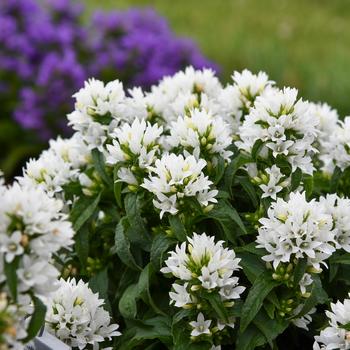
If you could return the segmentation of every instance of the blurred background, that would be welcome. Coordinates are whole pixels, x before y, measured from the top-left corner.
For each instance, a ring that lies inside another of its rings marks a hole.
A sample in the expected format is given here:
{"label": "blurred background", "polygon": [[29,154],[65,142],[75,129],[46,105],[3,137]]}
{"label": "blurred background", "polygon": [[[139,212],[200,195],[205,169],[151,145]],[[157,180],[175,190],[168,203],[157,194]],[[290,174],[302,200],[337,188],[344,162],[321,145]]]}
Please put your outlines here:
{"label": "blurred background", "polygon": [[343,116],[350,114],[350,39],[350,0],[176,0],[117,0],[0,0],[0,166],[8,177],[19,172],[21,166],[28,157],[37,155],[46,145],[48,139],[58,134],[69,135],[65,115],[73,108],[71,95],[81,87],[85,79],[92,76],[105,80],[121,79],[127,87],[139,85],[146,89],[164,75],[170,74],[192,63],[196,68],[207,67],[217,70],[223,82],[228,82],[233,71],[247,68],[255,72],[263,70],[281,87],[285,85],[297,87],[304,99],[327,102]]}

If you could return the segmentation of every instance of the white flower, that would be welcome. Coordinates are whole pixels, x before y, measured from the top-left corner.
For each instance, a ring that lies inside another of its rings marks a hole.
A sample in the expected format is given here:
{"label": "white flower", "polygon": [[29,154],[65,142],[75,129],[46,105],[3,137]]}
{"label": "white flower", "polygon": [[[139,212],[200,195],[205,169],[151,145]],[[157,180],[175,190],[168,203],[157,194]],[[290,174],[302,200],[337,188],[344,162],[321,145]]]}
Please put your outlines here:
{"label": "white flower", "polygon": [[81,168],[87,165],[91,156],[90,151],[83,141],[80,135],[76,133],[69,139],[62,139],[59,137],[55,140],[50,140],[50,149],[43,151],[39,158],[35,160],[33,159],[28,161],[24,170],[23,171],[23,177],[17,178],[20,183],[26,186],[34,186],[42,188],[51,196],[53,196],[63,191],[63,186],[77,179]]}
{"label": "white flower", "polygon": [[47,307],[46,322],[46,329],[50,332],[70,346],[85,349],[88,344],[92,344],[95,348],[98,343],[121,334],[117,330],[119,326],[116,324],[111,324],[111,319],[107,311],[103,310],[103,300],[99,299],[98,294],[93,293],[86,283],[80,280],[78,283],[73,279],[66,281],[61,279],[57,290],[51,297],[46,300]]}
{"label": "white flower", "polygon": [[161,159],[156,159],[155,166],[150,169],[154,175],[150,175],[148,179],[145,179],[141,186],[152,193],[157,197],[153,201],[154,206],[161,210],[160,215],[161,219],[165,212],[175,215],[181,208],[182,202],[188,197],[194,197],[203,206],[207,206],[209,202],[216,203],[217,190],[211,190],[212,183],[202,171],[207,163],[202,159],[197,160],[194,156],[187,156],[186,158],[182,155],[168,154],[164,154]]}
{"label": "white flower", "polygon": [[[162,268],[161,272],[166,273],[170,273],[181,281],[185,281],[183,285],[176,283],[173,284],[173,288],[177,293],[170,292],[171,302],[175,302],[175,306],[182,307],[186,305],[195,303],[199,297],[196,292],[202,288],[210,291],[219,293],[223,301],[231,301],[235,299],[239,299],[240,294],[246,289],[238,284],[239,278],[232,275],[241,267],[239,265],[240,259],[236,258],[234,251],[223,247],[223,241],[214,242],[214,237],[208,236],[204,233],[200,235],[193,233],[193,237],[188,239],[188,243],[184,242],[180,245],[176,246],[175,251],[170,252],[169,258],[165,261],[166,267]],[[194,289],[188,287],[190,280]]]}
{"label": "white flower", "polygon": [[331,215],[325,212],[322,204],[314,200],[307,202],[305,198],[305,193],[291,193],[288,201],[279,198],[271,206],[268,210],[268,218],[264,218],[260,219],[261,227],[259,228],[257,240],[257,247],[265,249],[268,254],[263,257],[263,260],[271,262],[276,270],[279,263],[287,263],[291,262],[295,259],[307,258],[308,264],[312,266],[316,269],[320,269],[320,263],[326,264],[324,262],[335,250],[333,246],[334,238],[333,223]]}
{"label": "white flower", "polygon": [[339,121],[339,125],[330,133],[328,140],[323,141],[320,148],[320,155],[319,157],[323,163],[322,170],[328,174],[332,174],[336,166],[340,168],[343,172],[350,164],[350,117],[346,117],[343,121]]}
{"label": "white flower", "polygon": [[162,133],[163,128],[156,125],[152,125],[144,120],[135,119],[131,125],[125,123],[122,127],[115,129],[111,136],[115,137],[112,145],[107,145],[107,163],[113,165],[124,162],[127,167],[123,167],[118,170],[118,176],[122,182],[124,181],[130,184],[136,184],[140,181],[148,174],[148,170],[155,160],[159,151],[159,139]]}
{"label": "white flower", "polygon": [[24,250],[22,244],[21,246],[22,234],[20,231],[16,231],[14,232],[8,236],[7,234],[0,234],[0,253],[4,253],[6,262],[8,263],[12,262],[17,255],[22,255]]}
{"label": "white flower", "polygon": [[124,99],[125,95],[122,83],[117,80],[110,82],[106,85],[101,81],[94,79],[90,79],[85,82],[84,88],[80,89],[77,93],[72,96],[76,99],[75,108],[77,109],[72,113],[68,115],[69,123],[76,130],[80,131],[85,127],[93,120],[99,122],[99,118],[108,114],[114,115],[116,105]]}
{"label": "white flower", "polygon": [[326,311],[326,314],[329,320],[329,326],[320,332],[320,336],[315,336],[314,350],[322,349],[331,350],[333,349],[346,350],[350,349],[350,331],[349,327],[350,321],[350,299],[345,299],[342,304],[339,300],[335,303],[331,303],[331,311]]}
{"label": "white flower", "polygon": [[350,254],[350,199],[346,198],[341,198],[335,194],[329,194],[325,197],[321,197],[320,202],[324,207],[325,212],[332,216],[333,221],[336,249],[343,249]]}
{"label": "white flower", "polygon": [[319,121],[317,127],[319,131],[317,138],[317,141],[321,144],[324,142],[329,140],[330,136],[336,128],[339,120],[338,114],[336,110],[331,108],[327,103],[317,103],[309,102],[309,112],[315,118]]}
{"label": "white flower", "polygon": [[259,186],[262,190],[263,191],[262,198],[270,197],[275,200],[276,200],[277,196],[277,192],[278,193],[283,189],[284,181],[281,184],[281,180],[283,176],[279,168],[275,165],[274,164],[271,168],[267,168],[265,171],[268,175],[268,183],[266,184],[262,184]]}
{"label": "white flower", "polygon": [[169,304],[174,303],[174,306],[178,307],[182,307],[188,304],[192,303],[191,295],[187,292],[187,289],[188,283],[183,284],[185,285],[181,285],[174,283],[173,283],[172,287],[174,290],[174,292],[170,292],[169,295],[171,300]]}
{"label": "white flower", "polygon": [[232,143],[232,139],[230,135],[229,126],[219,117],[214,117],[209,113],[203,110],[195,109],[190,111],[190,116],[179,117],[176,122],[172,122],[170,130],[170,135],[167,140],[170,146],[175,148],[180,147],[191,152],[198,157],[211,160],[213,155],[219,155],[228,161],[233,152],[227,150],[227,147]]}
{"label": "white flower", "polygon": [[271,87],[275,83],[270,80],[265,72],[260,72],[256,75],[249,71],[250,70],[244,69],[241,73],[236,71],[233,73],[232,78],[234,82],[234,87],[238,90],[240,99],[242,104],[242,108],[249,110],[250,107],[252,107],[257,96],[262,95],[266,89]]}
{"label": "white flower", "polygon": [[152,91],[146,96],[148,103],[149,109],[153,110],[156,115],[160,115],[162,119],[166,121],[170,127],[170,122],[176,120],[180,114],[182,115],[186,114],[186,110],[191,108],[198,107],[202,105],[201,101],[203,96],[207,96],[203,98],[203,102],[207,99],[214,99],[215,100],[222,87],[217,77],[214,76],[214,72],[210,69],[194,70],[193,67],[187,67],[185,71],[181,71],[170,77],[168,76],[162,79],[158,85],[152,87]]}
{"label": "white flower", "polygon": [[210,335],[211,333],[209,326],[210,327],[212,321],[210,320],[206,320],[204,319],[204,315],[201,313],[199,313],[197,317],[197,321],[194,321],[190,322],[191,327],[193,328],[191,334],[191,336],[196,337],[205,334]]}
{"label": "white flower", "polygon": [[268,149],[272,150],[272,155],[274,158],[280,155],[284,155],[294,171],[299,167],[305,174],[312,174],[314,169],[312,162],[312,157],[316,151],[312,146],[317,134],[317,126],[318,120],[310,114],[308,103],[301,100],[297,100],[297,89],[284,88],[283,90],[271,89],[266,90],[264,94],[256,98],[254,106],[239,129],[239,134],[240,140],[236,142],[237,147],[246,152],[250,153],[256,141],[260,140],[264,142],[264,146],[261,155],[267,154]]}
{"label": "white flower", "polygon": [[[316,308],[312,308],[308,313],[301,317],[296,319],[292,319],[292,322],[296,327],[304,329],[308,331],[309,330],[308,326],[312,321],[312,316],[310,316],[316,312]],[[293,314],[296,315],[301,311],[304,305],[302,304],[293,310]]]}
{"label": "white flower", "polygon": [[72,243],[73,232],[71,224],[67,219],[66,215],[62,213],[63,203],[61,200],[50,198],[41,188],[21,187],[18,183],[14,183],[12,187],[8,188],[3,195],[0,205],[0,235],[5,235],[12,234],[11,227],[16,227],[16,242],[20,241],[23,247],[29,250],[30,254],[45,257],[51,257],[51,254],[58,251],[61,247],[69,247]]}

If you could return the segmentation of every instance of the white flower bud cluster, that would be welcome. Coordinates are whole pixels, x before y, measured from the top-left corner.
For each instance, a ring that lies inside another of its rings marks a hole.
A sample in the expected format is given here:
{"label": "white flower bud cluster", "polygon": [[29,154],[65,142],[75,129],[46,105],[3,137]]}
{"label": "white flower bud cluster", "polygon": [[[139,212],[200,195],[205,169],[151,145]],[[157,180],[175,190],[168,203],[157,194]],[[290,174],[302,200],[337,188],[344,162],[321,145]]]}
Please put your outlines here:
{"label": "white flower bud cluster", "polygon": [[46,329],[51,333],[68,345],[80,349],[85,349],[90,343],[94,349],[99,349],[99,343],[121,334],[117,329],[119,328],[118,324],[111,324],[111,319],[109,314],[103,307],[104,302],[98,295],[93,293],[86,283],[81,280],[77,283],[75,279],[67,280],[59,279],[59,287],[47,300]]}
{"label": "white flower bud cluster", "polygon": [[245,287],[239,285],[239,278],[233,275],[240,269],[239,263],[240,259],[235,257],[235,253],[232,249],[224,248],[223,241],[215,242],[214,237],[207,236],[205,233],[201,234],[193,233],[192,238],[188,238],[188,243],[184,242],[176,247],[175,251],[170,252],[169,258],[165,262],[166,266],[160,270],[166,274],[171,274],[178,279],[172,286],[172,290],[169,294],[171,299],[170,303],[181,308],[196,308],[202,310],[198,315],[197,321],[189,322],[193,329],[191,335],[195,337],[205,334],[210,335],[212,331],[210,327],[216,327],[220,330],[227,326],[234,327],[233,319],[228,323],[218,319],[215,321],[204,319],[205,307],[205,301],[201,296],[201,292],[204,291],[212,295],[215,294],[219,295],[222,302],[225,307],[232,307],[235,300],[240,298],[240,294],[245,290]]}
{"label": "white flower bud cluster", "polygon": [[315,342],[313,348],[315,350],[322,350],[320,349],[328,350],[337,349],[342,350],[346,350],[350,349],[350,299],[346,299],[342,302],[338,301],[335,303],[331,303],[331,311],[326,311],[326,315],[328,318],[328,326],[320,332],[320,336],[315,336]]}

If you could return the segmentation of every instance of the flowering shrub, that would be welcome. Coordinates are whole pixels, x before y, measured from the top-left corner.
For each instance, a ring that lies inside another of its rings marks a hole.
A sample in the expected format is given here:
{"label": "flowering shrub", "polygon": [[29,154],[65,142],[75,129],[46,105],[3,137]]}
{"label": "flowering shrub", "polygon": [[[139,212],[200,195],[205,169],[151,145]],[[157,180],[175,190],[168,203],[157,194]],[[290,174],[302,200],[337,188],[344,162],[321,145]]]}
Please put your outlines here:
{"label": "flowering shrub", "polygon": [[[49,147],[39,158],[29,160],[21,175],[10,188],[2,186],[1,221],[2,305],[0,316],[5,320],[1,341],[26,341],[45,323],[46,329],[74,348],[144,349],[149,348],[190,349],[285,349],[349,349],[349,317],[350,203],[348,148],[346,133],[347,119],[340,121],[336,112],[328,106],[311,103],[298,98],[296,89],[278,89],[265,73],[234,72],[232,82],[224,88],[211,70],[196,70],[190,67],[162,80],[148,92],[135,88],[126,95],[121,81],[103,82],[91,78],[75,95],[75,109],[67,116],[75,133],[71,138],[51,140]],[[30,316],[17,333],[18,311]]]}
{"label": "flowering shrub", "polygon": [[187,39],[176,37],[164,19],[151,10],[132,10],[107,13],[100,11],[93,13],[88,25],[83,24],[81,17],[83,9],[81,4],[67,0],[7,0],[0,3],[0,19],[2,30],[0,34],[0,73],[1,111],[2,115],[13,114],[14,119],[25,129],[34,130],[39,138],[45,140],[57,134],[68,131],[64,117],[72,107],[70,96],[83,85],[84,80],[92,75],[107,80],[118,78],[128,85],[148,87],[165,75],[172,74],[189,64],[199,67],[213,67],[213,64],[203,57],[194,43]]}

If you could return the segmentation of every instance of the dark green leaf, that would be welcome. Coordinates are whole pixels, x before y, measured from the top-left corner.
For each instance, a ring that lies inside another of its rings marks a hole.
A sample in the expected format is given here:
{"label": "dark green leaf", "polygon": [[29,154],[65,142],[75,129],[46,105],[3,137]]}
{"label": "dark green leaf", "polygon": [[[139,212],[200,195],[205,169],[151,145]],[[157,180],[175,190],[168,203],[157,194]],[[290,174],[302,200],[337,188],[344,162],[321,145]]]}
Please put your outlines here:
{"label": "dark green leaf", "polygon": [[254,318],[260,309],[262,305],[264,300],[271,290],[279,284],[279,283],[272,279],[271,275],[271,271],[266,271],[266,272],[258,276],[250,289],[242,310],[242,314],[240,327],[240,331],[243,332],[251,322]]}
{"label": "dark green leaf", "polygon": [[171,239],[166,236],[162,234],[158,234],[153,240],[151,250],[150,258],[152,263],[156,270],[160,269],[163,263],[164,259],[164,255],[173,242]]}
{"label": "dark green leaf", "polygon": [[141,269],[137,264],[130,250],[130,243],[127,238],[125,234],[125,229],[124,225],[125,225],[127,221],[127,217],[123,217],[118,224],[116,228],[115,235],[115,245],[112,249],[112,251],[115,251],[118,255],[122,262],[129,267],[134,270],[141,270]]}
{"label": "dark green leaf", "polygon": [[332,193],[337,191],[338,185],[340,180],[342,176],[342,172],[340,168],[338,167],[336,167],[333,172],[330,182],[330,192]]}
{"label": "dark green leaf", "polygon": [[89,253],[89,230],[87,225],[84,225],[76,234],[74,237],[75,241],[75,252],[76,252],[80,262],[85,269],[86,265],[86,264]]}
{"label": "dark green leaf", "polygon": [[29,324],[27,330],[27,336],[24,341],[25,343],[28,342],[36,336],[44,324],[46,312],[46,307],[40,299],[34,296],[32,300],[33,300],[34,307],[34,311],[29,322]]}
{"label": "dark green leaf", "polygon": [[234,227],[233,223],[239,227],[244,234],[248,234],[247,233],[246,229],[238,213],[234,207],[230,205],[227,201],[222,200],[217,203],[214,207],[207,215],[207,216],[216,220],[220,223],[226,233],[227,237],[230,241],[235,241],[235,236],[233,231]]}
{"label": "dark green leaf", "polygon": [[252,148],[251,155],[254,161],[255,159],[255,162],[264,144],[264,142],[260,139],[258,139],[254,144]]}
{"label": "dark green leaf", "polygon": [[251,201],[255,209],[258,205],[258,198],[256,194],[256,191],[253,185],[247,177],[239,176],[241,177],[237,177],[238,182],[241,184],[244,190],[247,194]]}
{"label": "dark green leaf", "polygon": [[253,325],[250,325],[244,332],[240,334],[238,340],[236,350],[252,350],[266,343],[266,339],[264,335]]}
{"label": "dark green leaf", "polygon": [[215,175],[214,184],[216,185],[219,183],[223,176],[225,171],[225,161],[222,157],[218,157],[218,162],[216,166],[215,167]]}
{"label": "dark green leaf", "polygon": [[209,294],[209,293],[205,295],[204,294],[204,298],[209,301],[209,302],[211,306],[215,311],[217,315],[218,315],[220,320],[222,320],[226,322],[228,322],[228,314],[226,309],[222,302],[221,298],[218,294],[214,293]]}
{"label": "dark green leaf", "polygon": [[238,169],[244,165],[245,164],[252,162],[252,159],[248,156],[241,153],[239,153],[228,165],[225,170],[224,177],[224,184],[225,182],[224,189],[227,191],[232,195],[232,185],[234,177]]}
{"label": "dark green leaf", "polygon": [[17,277],[17,270],[19,263],[19,257],[17,256],[13,261],[9,263],[4,259],[4,271],[6,278],[6,282],[10,292],[10,294],[12,298],[16,303],[17,299],[17,282],[18,284]]}
{"label": "dark green leaf", "polygon": [[136,284],[132,284],[125,290],[120,300],[119,301],[119,310],[122,316],[128,319],[133,319],[136,317],[137,311],[137,306],[136,302],[138,297],[138,285]]}
{"label": "dark green leaf", "polygon": [[265,268],[260,256],[255,255],[248,253],[240,253],[236,255],[240,258],[241,258],[240,265],[242,268],[244,273],[247,277],[249,281],[253,284],[257,277],[262,274],[265,270]]}
{"label": "dark green leaf", "polygon": [[146,228],[145,223],[141,215],[140,202],[138,197],[136,193],[128,193],[125,198],[125,209],[129,224],[130,224],[130,228],[127,232],[128,237],[130,241],[139,245],[143,250],[150,251],[151,243],[151,239]]}
{"label": "dark green leaf", "polygon": [[101,193],[96,197],[91,197],[81,196],[78,200],[74,205],[71,211],[70,215],[70,219],[73,225],[74,230],[77,232],[83,225],[94,213],[98,205],[99,201],[100,201]]}
{"label": "dark green leaf", "polygon": [[105,159],[103,154],[97,149],[96,148],[91,151],[94,166],[96,171],[103,181],[108,187],[112,187],[113,185],[112,181],[111,180],[106,171]]}
{"label": "dark green leaf", "polygon": [[273,340],[287,328],[288,324],[288,322],[284,320],[280,320],[274,319],[269,318],[267,314],[261,310],[260,311],[256,316],[253,322],[254,324],[264,335],[271,348],[273,347]]}
{"label": "dark green leaf", "polygon": [[295,268],[294,273],[294,277],[293,279],[294,285],[298,285],[300,280],[301,280],[304,275],[306,271],[307,265],[307,260],[305,257],[304,259],[298,260],[298,262]]}
{"label": "dark green leaf", "polygon": [[308,175],[304,175],[303,178],[304,187],[306,194],[307,200],[312,195],[313,191],[314,184],[313,181],[313,176]]}
{"label": "dark green leaf", "polygon": [[174,216],[173,215],[169,216],[169,222],[171,229],[178,241],[182,242],[186,240],[187,238],[186,230],[183,224],[178,216]]}
{"label": "dark green leaf", "polygon": [[104,270],[100,271],[89,280],[89,286],[94,293],[98,293],[101,299],[105,300],[105,309],[110,312],[111,312],[111,306],[109,302],[108,293],[108,272],[106,267]]}
{"label": "dark green leaf", "polygon": [[302,172],[300,168],[298,168],[292,173],[291,178],[291,191],[295,191],[299,186],[302,179]]}

